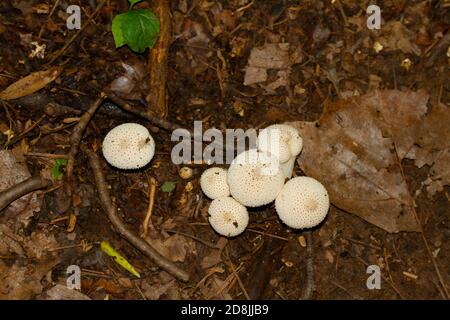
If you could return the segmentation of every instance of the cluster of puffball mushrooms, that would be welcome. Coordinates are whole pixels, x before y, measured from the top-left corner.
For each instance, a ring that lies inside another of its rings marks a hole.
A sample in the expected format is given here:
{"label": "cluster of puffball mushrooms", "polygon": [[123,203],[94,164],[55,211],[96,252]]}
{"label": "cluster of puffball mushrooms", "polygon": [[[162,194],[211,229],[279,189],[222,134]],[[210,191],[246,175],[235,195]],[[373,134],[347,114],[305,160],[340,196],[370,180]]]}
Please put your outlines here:
{"label": "cluster of puffball mushrooms", "polygon": [[257,141],[257,148],[242,152],[234,159],[227,170],[217,167],[207,169],[200,178],[200,183],[202,190],[206,196],[213,200],[208,210],[210,223],[214,230],[221,235],[231,237],[241,234],[247,226],[249,221],[249,215],[246,207],[260,207],[275,201],[276,212],[283,223],[292,228],[298,229],[311,228],[321,223],[327,215],[329,207],[329,199],[327,191],[322,184],[313,178],[302,176],[291,179],[296,158],[301,152],[303,145],[303,141],[295,128],[284,124],[275,124],[260,131]]}
{"label": "cluster of puffball mushrooms", "polygon": [[[212,201],[208,210],[209,216],[209,222],[214,230],[219,234],[228,237],[233,237],[242,233],[247,227],[249,220],[248,207],[260,207],[275,201],[276,212],[283,223],[292,228],[296,229],[311,228],[321,223],[327,215],[329,207],[329,199],[327,191],[322,184],[313,178],[302,176],[291,179],[296,158],[301,152],[303,145],[303,141],[296,129],[286,124],[274,124],[262,130],[258,136],[256,149],[251,149],[238,154],[227,169],[213,167],[204,171],[200,179],[200,185],[203,192]],[[155,142],[146,127],[135,123],[125,123],[114,128],[105,136],[102,146],[103,154],[108,163],[120,169],[138,169],[146,166],[151,160],[155,153]]]}

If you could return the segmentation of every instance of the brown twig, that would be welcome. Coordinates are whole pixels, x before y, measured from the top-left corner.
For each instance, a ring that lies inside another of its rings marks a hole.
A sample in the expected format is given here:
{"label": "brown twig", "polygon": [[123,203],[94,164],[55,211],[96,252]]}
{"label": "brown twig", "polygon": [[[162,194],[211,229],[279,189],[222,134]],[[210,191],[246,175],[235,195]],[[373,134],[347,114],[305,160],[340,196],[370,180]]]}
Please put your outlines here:
{"label": "brown twig", "polygon": [[0,211],[6,207],[12,202],[27,194],[36,190],[48,187],[50,185],[50,181],[46,180],[39,176],[37,176],[28,179],[14,186],[7,190],[0,193]]}
{"label": "brown twig", "polygon": [[23,155],[30,157],[36,157],[54,159],[68,159],[68,155],[64,154],[56,154],[48,153],[32,152],[28,152]]}
{"label": "brown twig", "polygon": [[132,114],[147,120],[154,125],[168,131],[173,131],[182,127],[174,124],[170,122],[151,115],[145,112],[139,112],[136,108],[114,94],[114,93],[107,90],[108,98],[118,106],[124,110]]}
{"label": "brown twig", "polygon": [[242,281],[239,276],[235,266],[234,265],[229,256],[228,249],[226,246],[225,250],[228,262],[228,266],[229,265],[232,272],[232,273],[236,279],[240,288],[246,299],[247,300],[251,300],[251,299]]}
{"label": "brown twig", "polygon": [[189,281],[189,274],[185,271],[176,266],[176,265],[163,256],[148,243],[134,234],[133,232],[126,227],[117,212],[116,208],[112,203],[105,178],[97,154],[91,151],[87,150],[89,160],[94,176],[101,203],[109,219],[117,232],[124,238],[154,261],[157,265],[178,279],[184,281]]}
{"label": "brown twig", "polygon": [[147,237],[149,224],[152,230],[154,230],[154,227],[151,221],[151,218],[154,205],[155,195],[157,184],[156,179],[152,176],[149,180],[149,202],[147,211],[144,221],[143,219],[142,227],[143,231],[141,235],[141,238],[145,239]]}
{"label": "brown twig", "polygon": [[62,48],[55,54],[53,56],[49,62],[48,61],[47,65],[51,65],[58,57],[62,55],[73,42],[86,28],[93,20],[99,12],[106,2],[106,0],[103,0],[97,7],[96,9],[91,16],[90,16],[85,25],[82,26]]}
{"label": "brown twig", "polygon": [[310,300],[315,289],[314,274],[314,251],[313,236],[312,231],[307,231],[305,232],[307,244],[307,249],[306,272],[306,285],[303,291],[302,295],[301,300]]}
{"label": "brown twig", "polygon": [[75,159],[78,152],[79,146],[84,132],[91,119],[98,108],[106,97],[105,93],[101,93],[97,99],[91,106],[82,116],[77,124],[74,128],[70,138],[71,146],[70,150],[68,154],[68,161],[66,169],[66,192],[69,200],[66,206],[64,211],[68,210],[70,206],[70,200],[72,197],[72,179]]}
{"label": "brown twig", "polygon": [[18,135],[10,140],[6,145],[6,147],[8,147],[16,143],[25,137],[25,135],[26,135],[39,125],[39,124],[45,117],[45,115],[43,115],[33,124]]}
{"label": "brown twig", "polygon": [[57,7],[58,7],[60,0],[56,0],[48,16],[47,17],[46,23],[42,24],[41,28],[39,32],[38,36],[39,40],[41,38],[47,24],[50,20],[50,19],[54,12]]}
{"label": "brown twig", "polygon": [[158,17],[160,21],[160,33],[155,47],[150,51],[149,60],[149,71],[150,75],[149,86],[149,93],[147,96],[147,101],[148,105],[147,110],[148,114],[161,118],[165,118],[168,114],[167,97],[167,91],[166,87],[167,81],[168,65],[169,51],[172,35],[172,20],[170,14],[170,1],[166,0],[152,0],[152,9]]}

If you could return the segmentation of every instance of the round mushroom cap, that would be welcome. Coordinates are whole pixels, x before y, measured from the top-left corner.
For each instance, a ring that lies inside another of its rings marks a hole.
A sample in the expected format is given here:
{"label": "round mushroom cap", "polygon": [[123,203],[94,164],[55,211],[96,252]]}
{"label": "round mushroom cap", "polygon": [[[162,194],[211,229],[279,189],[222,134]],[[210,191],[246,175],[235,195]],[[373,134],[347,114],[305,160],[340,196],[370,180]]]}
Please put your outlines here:
{"label": "round mushroom cap", "polygon": [[211,199],[215,199],[223,197],[228,197],[230,194],[229,187],[227,181],[227,170],[222,168],[216,167],[205,170],[201,176],[200,181],[200,185],[202,190],[207,197]]}
{"label": "round mushroom cap", "polygon": [[221,197],[212,201],[208,210],[209,216],[209,222],[214,230],[221,235],[228,237],[233,237],[242,233],[248,225],[249,219],[249,215],[246,208],[241,204],[232,198],[230,197]]}
{"label": "round mushroom cap", "polygon": [[[298,130],[291,126],[286,124],[276,124],[267,127],[261,131],[260,136],[265,130],[271,132],[275,132],[280,138],[279,144],[280,146],[280,151],[282,151],[283,144],[288,145],[290,153],[289,157],[296,157],[301,151],[303,147],[303,140],[299,134]],[[258,139],[258,147],[263,151],[270,151],[268,150],[261,149]],[[287,161],[282,161],[282,158],[280,156],[280,162],[283,163]]]}
{"label": "round mushroom cap", "polygon": [[257,142],[258,150],[264,152],[272,154],[278,158],[280,163],[284,163],[288,161],[291,157],[291,152],[289,144],[285,142],[286,138],[286,133],[283,133],[281,129],[268,127],[260,131]]}
{"label": "round mushroom cap", "polygon": [[138,169],[143,167],[149,163],[153,157],[155,152],[155,142],[153,138],[146,127],[136,123],[125,123],[114,128],[108,132],[103,141],[102,148],[103,154],[108,163],[120,169]]}
{"label": "round mushroom cap", "polygon": [[257,151],[256,148],[240,153],[232,162],[228,170],[227,179],[230,191],[232,197],[245,206],[252,207],[258,207],[272,202],[277,196],[284,184],[285,178],[280,166],[278,159],[266,153]]}
{"label": "round mushroom cap", "polygon": [[327,215],[330,203],[327,191],[321,183],[310,177],[296,177],[288,181],[284,186],[275,201],[275,207],[279,217],[289,227],[297,229],[310,228],[315,226],[322,222]]}

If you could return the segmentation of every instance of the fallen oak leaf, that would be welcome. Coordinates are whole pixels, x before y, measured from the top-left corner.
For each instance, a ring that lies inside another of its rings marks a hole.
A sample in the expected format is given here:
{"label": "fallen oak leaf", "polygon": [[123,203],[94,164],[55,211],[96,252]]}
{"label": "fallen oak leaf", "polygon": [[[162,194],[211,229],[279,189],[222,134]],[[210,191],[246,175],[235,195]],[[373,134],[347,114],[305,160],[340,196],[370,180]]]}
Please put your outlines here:
{"label": "fallen oak leaf", "polygon": [[63,69],[62,67],[54,67],[44,71],[40,71],[32,73],[18,80],[9,86],[0,93],[0,100],[10,100],[20,98],[34,93],[45,87],[50,83],[56,79],[61,73]]}
{"label": "fallen oak leaf", "polygon": [[393,90],[375,91],[365,95],[337,101],[332,103],[326,103],[324,112],[319,120],[314,122],[291,122],[299,131],[304,140],[304,148],[299,159],[299,164],[304,172],[322,182],[329,192],[332,203],[338,207],[359,217],[389,232],[412,231],[420,231],[412,211],[408,187],[403,179],[398,161],[405,156],[415,143],[416,132],[427,111],[428,94],[424,91],[412,92],[404,92]]}

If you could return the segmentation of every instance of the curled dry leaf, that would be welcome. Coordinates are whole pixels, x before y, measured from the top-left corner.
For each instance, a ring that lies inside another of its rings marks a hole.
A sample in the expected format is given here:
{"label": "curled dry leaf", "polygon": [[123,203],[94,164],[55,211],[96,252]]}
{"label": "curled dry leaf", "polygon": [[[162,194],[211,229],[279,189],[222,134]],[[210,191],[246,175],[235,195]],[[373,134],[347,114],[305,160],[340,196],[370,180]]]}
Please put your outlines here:
{"label": "curled dry leaf", "polygon": [[20,98],[31,94],[36,92],[45,87],[59,76],[62,71],[62,67],[54,67],[47,70],[35,72],[25,77],[20,79],[9,86],[0,93],[0,99],[5,100],[10,100]]}
{"label": "curled dry leaf", "polygon": [[[405,157],[414,158],[419,162],[426,163],[432,166],[430,180],[448,176],[449,162],[443,162],[445,158],[442,152],[449,149],[450,131],[448,127],[449,111],[441,107],[428,110],[427,105],[429,97],[425,91],[403,92],[394,90],[374,91],[365,95],[325,104],[325,109],[320,119],[315,122],[291,122],[300,132],[304,140],[304,147],[299,162],[304,172],[322,182],[329,192],[332,202],[338,207],[356,215],[389,232],[418,231],[418,226],[412,213],[410,193],[401,173],[399,162]],[[445,183],[440,178],[439,183]],[[422,152],[411,153],[415,150]]]}

